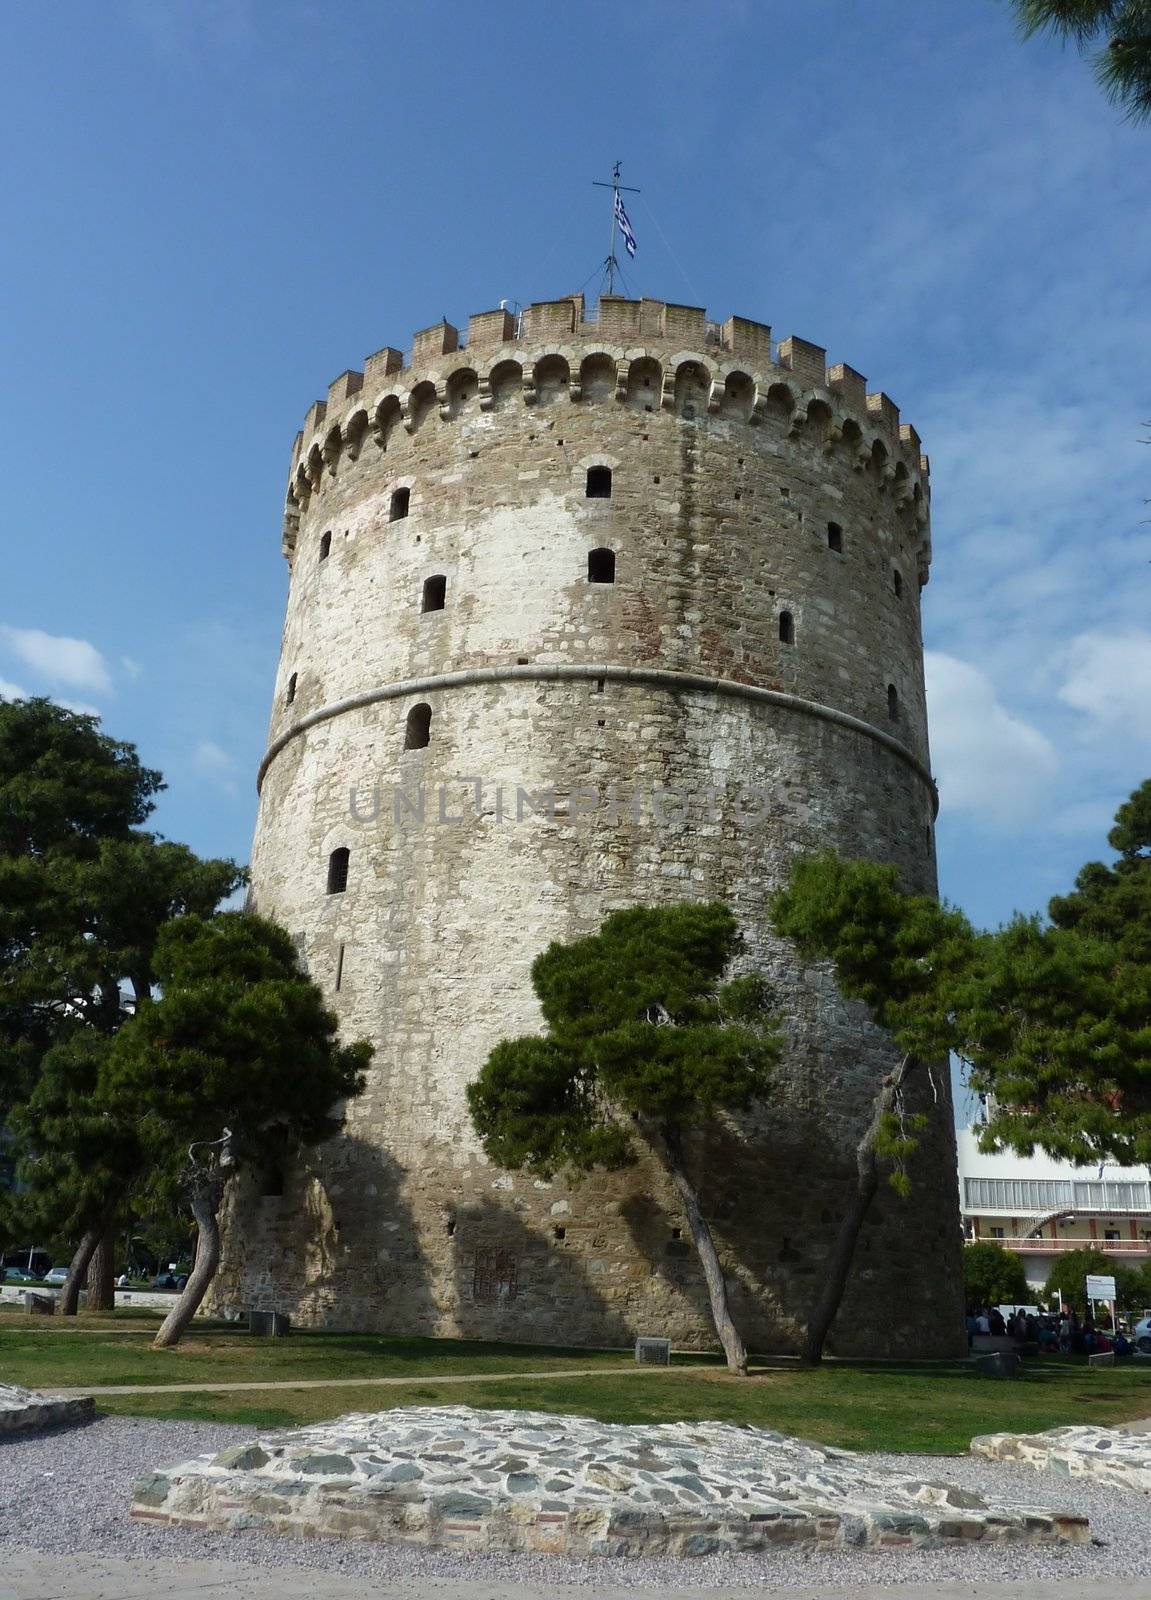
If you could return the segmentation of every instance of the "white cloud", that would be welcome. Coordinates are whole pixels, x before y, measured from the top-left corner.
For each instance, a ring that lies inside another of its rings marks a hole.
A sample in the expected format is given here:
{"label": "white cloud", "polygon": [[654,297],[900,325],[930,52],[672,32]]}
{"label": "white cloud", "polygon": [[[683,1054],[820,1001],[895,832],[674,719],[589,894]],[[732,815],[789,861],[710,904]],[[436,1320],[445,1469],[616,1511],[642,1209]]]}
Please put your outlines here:
{"label": "white cloud", "polygon": [[233,765],[233,760],[221,746],[209,739],[203,739],[197,744],[193,753],[193,763],[198,771],[213,774],[229,771]]}
{"label": "white cloud", "polygon": [[991,680],[978,668],[947,654],[931,651],[925,656],[933,759],[939,782],[942,810],[962,811],[1001,828],[1034,821],[1036,808],[1047,801],[1059,763],[1055,749],[1043,733],[1007,710],[999,700]]}
{"label": "white cloud", "polygon": [[1132,629],[1111,635],[1084,633],[1076,637],[1069,646],[1066,675],[1057,695],[1066,704],[1092,718],[1101,732],[1122,729],[1126,735],[1138,738],[1151,737],[1151,633]]}
{"label": "white cloud", "polygon": [[235,793],[237,787],[231,776],[235,766],[234,759],[215,741],[208,739],[201,739],[192,752],[192,765],[197,772],[216,781],[227,793]]}
{"label": "white cloud", "polygon": [[10,651],[26,665],[52,683],[99,692],[111,690],[111,681],[107,666],[100,652],[89,641],[63,636],[55,636],[37,629],[26,629],[0,626],[0,638]]}
{"label": "white cloud", "polygon": [[0,699],[11,701],[28,698],[27,691],[20,686],[0,677]]}

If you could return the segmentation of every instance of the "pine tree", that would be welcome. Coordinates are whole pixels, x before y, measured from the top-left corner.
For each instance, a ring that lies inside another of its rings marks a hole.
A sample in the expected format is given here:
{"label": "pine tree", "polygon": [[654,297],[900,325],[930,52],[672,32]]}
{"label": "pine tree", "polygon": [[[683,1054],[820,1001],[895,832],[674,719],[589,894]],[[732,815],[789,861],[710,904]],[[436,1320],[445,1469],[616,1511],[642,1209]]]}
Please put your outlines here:
{"label": "pine tree", "polygon": [[[97,720],[36,699],[0,703],[0,1113],[12,1131],[20,1183],[4,1204],[9,1227],[35,1225],[78,1241],[71,1272],[60,1299],[64,1312],[74,1311],[91,1255],[123,1215],[144,1175],[128,1160],[138,1149],[130,1130],[116,1126],[113,1111],[91,1097],[106,1046],[153,994],[152,951],[160,928],[172,918],[190,912],[208,913],[243,881],[244,873],[230,860],[201,860],[186,848],[142,829],[163,786],[160,774],[141,765],[134,747],[101,733]],[[114,1159],[125,1163],[117,1175],[110,1170]]]}
{"label": "pine tree", "polygon": [[1098,45],[1092,58],[1096,77],[1110,101],[1125,108],[1130,119],[1140,121],[1151,116],[1151,0],[1012,0],[1024,37],[1047,31],[1086,50]]}
{"label": "pine tree", "polygon": [[911,1191],[909,1165],[923,1127],[923,1116],[910,1114],[904,1105],[908,1085],[914,1077],[943,1067],[953,1036],[944,988],[945,980],[967,970],[975,934],[963,914],[929,897],[903,893],[896,868],[869,862],[845,862],[830,852],[798,859],[785,889],[774,895],[769,909],[776,931],[793,942],[804,963],[830,962],[842,995],[865,1003],[874,1022],[889,1033],[902,1059],[876,1086],[869,1117],[856,1146],[854,1180],[842,1203],[840,1228],[830,1256],[824,1267],[800,1355],[805,1364],[818,1364],[846,1289],[861,1232],[879,1186],[881,1167],[886,1167],[888,1183],[905,1199]]}
{"label": "pine tree", "polygon": [[299,970],[294,942],[279,927],[247,913],[222,913],[210,918],[188,916],[166,923],[156,940],[153,967],[161,991],[118,1035],[105,1059],[100,1089],[113,1105],[134,1116],[156,1180],[181,1192],[198,1227],[195,1263],[187,1284],[153,1341],[158,1348],[176,1344],[204,1298],[219,1265],[219,1213],[229,1181],[245,1168],[260,1168],[295,1147],[314,1144],[336,1133],[341,1123],[340,1103],[362,1091],[371,1049],[367,1043],[339,1044],[336,1017],[325,1009],[319,988]]}
{"label": "pine tree", "polygon": [[554,942],[533,964],[531,977],[548,1033],[503,1041],[495,1047],[467,1095],[471,1116],[489,1158],[499,1165],[548,1177],[559,1171],[578,1176],[596,1168],[616,1170],[633,1164],[645,1148],[667,1171],[679,1194],[707,1284],[713,1319],[731,1371],[747,1373],[747,1350],[730,1314],[725,1277],[692,1171],[693,1135],[726,1113],[739,1113],[767,1095],[780,1047],[770,1019],[768,990],[755,975],[723,980],[740,944],[737,923],[728,908],[718,904],[682,904],[659,908],[634,908],[610,914],[596,934],[566,945]]}

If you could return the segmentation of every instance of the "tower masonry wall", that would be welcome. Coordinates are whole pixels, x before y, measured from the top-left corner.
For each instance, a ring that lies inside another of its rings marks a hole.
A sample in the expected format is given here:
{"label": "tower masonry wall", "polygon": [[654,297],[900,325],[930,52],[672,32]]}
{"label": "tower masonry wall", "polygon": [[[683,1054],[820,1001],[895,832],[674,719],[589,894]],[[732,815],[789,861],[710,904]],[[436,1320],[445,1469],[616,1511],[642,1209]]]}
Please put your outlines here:
{"label": "tower masonry wall", "polygon": [[[923,687],[919,595],[930,565],[927,460],[892,402],[803,340],[774,345],[768,328],[742,318],[715,325],[693,307],[603,299],[593,321],[578,297],[471,318],[466,344],[447,323],[417,333],[408,362],[390,347],[336,380],[294,445],[283,535],[291,581],[253,858],[253,905],[290,930],[350,1037],[369,1036],[376,1050],[366,1093],[348,1107],[344,1133],[291,1166],[280,1194],[235,1198],[220,1294],[289,1310],[306,1323],[609,1345],[659,1331],[688,1346],[713,1342],[704,1288],[676,1197],[656,1167],[550,1185],[490,1167],[469,1125],[463,1092],[499,1038],[540,1028],[529,964],[548,943],[593,931],[612,908],[711,897],[731,903],[746,934],[741,961],[772,976],[788,1043],[776,1093],[752,1116],[699,1137],[693,1158],[733,1285],[734,1306],[753,1347],[783,1350],[796,1344],[851,1180],[852,1151],[891,1047],[822,972],[804,972],[767,927],[766,901],[799,851],[824,847],[897,864],[908,887],[934,891],[933,811]],[[962,1342],[954,1146],[945,1073],[911,1105],[931,1118],[913,1173],[915,1200],[877,1202],[835,1336],[839,1348],[876,1354],[955,1353]],[[327,893],[330,859],[347,850],[347,890]]]}

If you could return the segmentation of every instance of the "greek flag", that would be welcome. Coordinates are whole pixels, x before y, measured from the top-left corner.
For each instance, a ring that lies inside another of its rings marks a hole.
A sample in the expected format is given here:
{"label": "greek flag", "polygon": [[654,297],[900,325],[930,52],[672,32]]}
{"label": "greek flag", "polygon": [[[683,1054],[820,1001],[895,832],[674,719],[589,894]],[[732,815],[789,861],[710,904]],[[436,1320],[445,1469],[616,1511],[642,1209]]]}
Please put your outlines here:
{"label": "greek flag", "polygon": [[623,237],[626,249],[629,257],[635,257],[637,249],[636,239],[620,194],[617,190],[614,204],[615,216]]}

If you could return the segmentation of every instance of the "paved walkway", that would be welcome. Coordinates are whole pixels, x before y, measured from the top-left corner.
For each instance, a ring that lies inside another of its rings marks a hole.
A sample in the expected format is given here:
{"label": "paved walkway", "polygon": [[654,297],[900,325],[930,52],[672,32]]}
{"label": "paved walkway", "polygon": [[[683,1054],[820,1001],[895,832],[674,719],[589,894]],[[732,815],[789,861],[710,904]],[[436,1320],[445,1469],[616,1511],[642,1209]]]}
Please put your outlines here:
{"label": "paved walkway", "polygon": [[[133,1561],[84,1555],[65,1558],[5,1553],[0,1573],[0,1600],[636,1600],[637,1590],[625,1583],[590,1586],[514,1584],[498,1581],[436,1579],[373,1583],[290,1567],[259,1568],[228,1562]],[[639,1592],[653,1600],[836,1600],[1151,1600],[1151,1583],[1141,1580],[1110,1581],[1097,1579],[1061,1582],[1027,1580],[1016,1583],[945,1582],[891,1586],[855,1585],[702,1589],[688,1582],[676,1588],[646,1588]]]}
{"label": "paved walkway", "polygon": [[637,1600],[637,1594],[655,1600],[1151,1600],[1151,1581],[1098,1578],[1066,1581],[1026,1580],[1017,1583],[949,1581],[924,1584],[701,1588],[686,1577],[682,1587],[637,1589],[626,1584],[626,1562],[605,1562],[607,1583],[594,1586],[512,1584],[499,1580],[410,1579],[397,1582],[368,1582],[295,1567],[259,1567],[229,1562],[178,1562],[147,1559],[133,1560],[84,1554],[65,1557],[4,1551],[0,1560],[0,1600]]}
{"label": "paved walkway", "polygon": [[631,1365],[627,1366],[602,1366],[590,1368],[442,1374],[422,1372],[399,1376],[218,1382],[196,1382],[160,1384],[69,1387],[41,1387],[40,1392],[59,1398],[190,1392],[201,1393],[219,1393],[360,1387],[400,1387],[415,1384],[466,1384],[505,1381],[537,1380],[626,1375],[634,1377],[658,1375],[697,1376],[725,1376],[726,1368],[677,1368]]}

